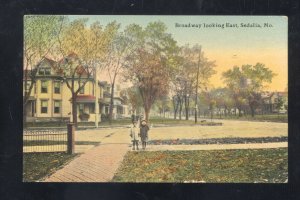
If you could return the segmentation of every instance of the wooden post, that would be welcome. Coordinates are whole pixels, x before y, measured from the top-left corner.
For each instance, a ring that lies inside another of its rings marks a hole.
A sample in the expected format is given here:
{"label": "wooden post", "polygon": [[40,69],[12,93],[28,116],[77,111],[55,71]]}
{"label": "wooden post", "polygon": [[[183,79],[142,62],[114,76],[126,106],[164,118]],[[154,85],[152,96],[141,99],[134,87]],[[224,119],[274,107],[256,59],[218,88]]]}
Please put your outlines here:
{"label": "wooden post", "polygon": [[75,147],[74,143],[75,145],[74,140],[74,134],[75,130],[74,127],[74,123],[68,123],[67,126],[67,152],[68,154],[72,154],[75,152],[74,145]]}

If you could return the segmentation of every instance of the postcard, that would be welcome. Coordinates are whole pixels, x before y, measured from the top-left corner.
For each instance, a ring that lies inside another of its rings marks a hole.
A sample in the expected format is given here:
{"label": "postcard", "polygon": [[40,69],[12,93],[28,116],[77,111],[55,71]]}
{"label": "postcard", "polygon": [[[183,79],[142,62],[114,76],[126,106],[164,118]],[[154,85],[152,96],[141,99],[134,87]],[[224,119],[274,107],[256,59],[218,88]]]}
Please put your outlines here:
{"label": "postcard", "polygon": [[288,23],[288,18],[284,16],[194,16],[122,15],[24,15],[23,76],[23,182],[69,182],[184,183],[288,183]]}

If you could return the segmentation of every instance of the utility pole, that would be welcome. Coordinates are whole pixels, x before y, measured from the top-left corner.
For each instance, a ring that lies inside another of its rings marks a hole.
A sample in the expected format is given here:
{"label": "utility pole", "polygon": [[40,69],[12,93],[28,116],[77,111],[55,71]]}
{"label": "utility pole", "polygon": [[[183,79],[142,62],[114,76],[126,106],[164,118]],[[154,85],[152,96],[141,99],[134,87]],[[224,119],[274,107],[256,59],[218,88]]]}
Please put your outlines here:
{"label": "utility pole", "polygon": [[198,60],[197,73],[196,87],[196,91],[195,104],[195,124],[197,123],[197,119],[198,103],[198,86],[199,88],[198,84],[199,74],[200,64],[201,48],[200,49]]}

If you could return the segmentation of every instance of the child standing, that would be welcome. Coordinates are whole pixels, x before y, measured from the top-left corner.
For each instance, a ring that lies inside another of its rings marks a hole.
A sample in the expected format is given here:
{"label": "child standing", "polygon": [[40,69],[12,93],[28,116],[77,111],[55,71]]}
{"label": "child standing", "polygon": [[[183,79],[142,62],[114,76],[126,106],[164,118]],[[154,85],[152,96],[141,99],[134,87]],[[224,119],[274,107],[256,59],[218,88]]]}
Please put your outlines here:
{"label": "child standing", "polygon": [[142,148],[145,149],[147,144],[148,139],[148,135],[149,127],[146,122],[147,121],[143,120],[142,121],[140,128],[140,135],[142,143]]}
{"label": "child standing", "polygon": [[135,150],[135,145],[137,148],[137,150],[139,150],[138,145],[138,131],[137,122],[135,121],[134,120],[133,124],[130,129],[130,135],[132,139],[133,147],[132,151],[133,150]]}

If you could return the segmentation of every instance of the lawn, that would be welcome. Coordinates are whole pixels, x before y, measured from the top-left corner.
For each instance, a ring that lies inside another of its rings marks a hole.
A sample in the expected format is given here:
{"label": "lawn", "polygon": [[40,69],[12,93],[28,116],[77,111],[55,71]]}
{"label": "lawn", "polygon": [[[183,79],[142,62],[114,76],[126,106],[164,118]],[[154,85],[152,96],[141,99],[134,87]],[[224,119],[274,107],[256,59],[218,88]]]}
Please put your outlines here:
{"label": "lawn", "polygon": [[[153,125],[159,124],[170,125],[174,125],[178,124],[183,125],[195,125],[194,121],[190,120],[183,120],[175,119],[177,120],[165,118],[151,118],[149,121],[150,124],[155,124]],[[57,127],[65,128],[67,127],[67,123],[52,122],[34,122],[36,123],[29,122],[31,123],[27,123],[27,128],[32,128],[39,127],[37,128]],[[108,121],[100,122],[99,122],[98,126],[118,126],[131,125],[132,123],[131,119],[118,119],[116,120],[112,120],[110,124]],[[78,128],[90,127],[94,127],[96,123],[92,122],[78,122]],[[202,125],[214,125],[218,124],[209,120],[203,121],[201,123],[201,119],[199,119],[197,124]]]}
{"label": "lawn", "polygon": [[260,149],[238,150],[222,150],[200,151],[170,151],[152,152],[148,151],[132,152],[127,153],[122,163],[113,179],[114,182],[196,182],[219,183],[282,183],[286,181],[288,177],[288,153],[287,148],[281,148],[277,149]]}
{"label": "lawn", "polygon": [[[42,140],[24,140],[23,142],[23,146],[44,146],[61,145],[67,145],[67,141],[48,140],[44,140],[40,139]],[[96,146],[100,144],[100,142],[86,141],[75,141],[75,145],[92,145]]]}
{"label": "lawn", "polygon": [[[236,116],[232,115],[230,116],[226,116],[226,117],[222,115],[221,118],[222,119],[234,120],[249,121],[263,121],[274,122],[278,122],[287,123],[288,121],[288,115],[286,114],[270,114],[266,115],[255,115],[253,118],[251,115],[241,116]],[[220,119],[220,116],[216,115],[215,117],[214,115],[214,119]]]}
{"label": "lawn", "polygon": [[[286,114],[278,114],[280,115],[274,114],[268,115],[256,115],[253,117],[249,116],[251,115],[241,116],[235,116],[233,115],[229,116],[229,115],[225,117],[223,114],[221,117],[218,115],[214,115],[212,121],[215,119],[237,120],[246,121],[261,121],[278,122],[282,122],[287,123],[288,121],[288,115]],[[185,117],[182,117],[182,120],[176,119],[167,118],[159,117],[150,117],[149,122],[151,124],[158,124],[173,125],[177,124],[184,125],[192,125],[196,123],[194,123],[194,116],[190,116],[190,119],[193,119],[193,120],[185,120]],[[30,128],[38,127],[42,128],[45,127],[59,127],[66,128],[68,123],[64,122],[27,122],[27,127]],[[108,121],[99,122],[99,126],[114,126],[127,125],[131,124],[131,119],[129,118],[126,118],[122,119],[112,120],[110,124]],[[203,120],[203,116],[198,116],[198,123],[196,124],[203,125],[210,125],[211,121],[210,116],[206,116],[206,121],[204,122],[200,122]],[[78,127],[94,127],[96,123],[92,122],[78,122]]]}
{"label": "lawn", "polygon": [[37,181],[49,174],[56,171],[59,168],[70,161],[76,156],[79,154],[68,155],[70,154],[57,152],[55,153],[24,153],[23,156],[23,181],[26,182],[32,182]]}

